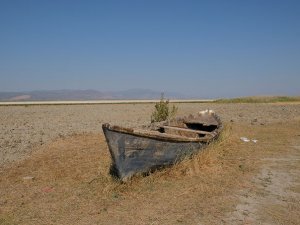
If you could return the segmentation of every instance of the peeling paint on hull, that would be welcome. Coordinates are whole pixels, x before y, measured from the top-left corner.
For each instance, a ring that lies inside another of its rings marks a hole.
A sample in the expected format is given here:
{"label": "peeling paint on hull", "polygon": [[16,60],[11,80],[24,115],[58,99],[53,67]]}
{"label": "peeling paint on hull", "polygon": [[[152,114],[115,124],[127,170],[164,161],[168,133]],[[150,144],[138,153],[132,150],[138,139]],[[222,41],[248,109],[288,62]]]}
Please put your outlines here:
{"label": "peeling paint on hull", "polygon": [[162,140],[158,140],[153,138],[137,136],[112,130],[104,126],[103,129],[113,161],[112,167],[112,171],[117,177],[123,181],[125,181],[135,174],[145,173],[158,168],[171,165],[185,158],[190,156],[194,153],[200,151],[207,143],[195,142],[183,142]]}
{"label": "peeling paint on hull", "polygon": [[112,159],[111,174],[116,176],[123,181],[130,179],[133,175],[146,173],[156,169],[172,165],[202,150],[209,143],[218,137],[222,129],[222,124],[220,118],[213,112],[208,110],[199,112],[196,116],[191,115],[181,118],[176,118],[171,121],[164,121],[149,130],[145,130],[112,126],[109,124],[103,124],[102,127]]}

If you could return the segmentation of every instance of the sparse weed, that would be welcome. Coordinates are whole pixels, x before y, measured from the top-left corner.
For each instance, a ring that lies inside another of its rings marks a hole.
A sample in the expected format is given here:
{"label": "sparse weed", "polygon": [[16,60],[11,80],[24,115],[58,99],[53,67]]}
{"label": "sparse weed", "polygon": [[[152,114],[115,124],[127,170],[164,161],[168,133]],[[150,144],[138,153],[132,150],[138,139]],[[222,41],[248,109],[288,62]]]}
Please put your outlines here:
{"label": "sparse weed", "polygon": [[176,114],[178,110],[178,106],[177,108],[174,104],[171,108],[169,105],[169,100],[165,100],[164,95],[162,92],[160,102],[156,103],[155,106],[155,111],[152,113],[151,118],[151,122],[158,122],[173,118]]}

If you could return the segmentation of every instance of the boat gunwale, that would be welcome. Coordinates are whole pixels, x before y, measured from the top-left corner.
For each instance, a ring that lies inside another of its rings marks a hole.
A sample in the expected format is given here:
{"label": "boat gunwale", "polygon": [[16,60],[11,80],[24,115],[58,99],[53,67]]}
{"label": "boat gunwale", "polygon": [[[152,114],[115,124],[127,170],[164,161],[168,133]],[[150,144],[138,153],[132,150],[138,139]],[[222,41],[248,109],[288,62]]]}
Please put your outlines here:
{"label": "boat gunwale", "polygon": [[[175,135],[163,133],[156,132],[151,134],[151,131],[139,129],[128,128],[115,125],[111,125],[108,123],[106,123],[102,125],[103,128],[111,131],[125,134],[134,135],[132,136],[147,138],[161,141],[172,142],[190,142],[197,143],[201,142],[203,143],[207,143],[214,139],[215,137],[216,136],[212,136],[207,138],[196,138],[184,137],[179,135]],[[216,130],[217,132],[218,135],[220,132],[218,127]]]}

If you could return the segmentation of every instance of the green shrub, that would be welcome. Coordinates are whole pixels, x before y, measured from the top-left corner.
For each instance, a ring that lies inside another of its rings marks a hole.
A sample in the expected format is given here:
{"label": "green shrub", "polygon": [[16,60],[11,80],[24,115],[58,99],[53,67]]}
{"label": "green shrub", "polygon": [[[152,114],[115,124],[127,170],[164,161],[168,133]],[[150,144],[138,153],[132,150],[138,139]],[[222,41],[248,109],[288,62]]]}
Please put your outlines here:
{"label": "green shrub", "polygon": [[158,122],[171,119],[172,118],[175,116],[178,110],[178,106],[177,108],[174,104],[171,108],[169,105],[169,100],[165,100],[164,98],[164,94],[162,92],[160,102],[156,103],[155,105],[155,109],[151,116],[151,123],[156,122]]}

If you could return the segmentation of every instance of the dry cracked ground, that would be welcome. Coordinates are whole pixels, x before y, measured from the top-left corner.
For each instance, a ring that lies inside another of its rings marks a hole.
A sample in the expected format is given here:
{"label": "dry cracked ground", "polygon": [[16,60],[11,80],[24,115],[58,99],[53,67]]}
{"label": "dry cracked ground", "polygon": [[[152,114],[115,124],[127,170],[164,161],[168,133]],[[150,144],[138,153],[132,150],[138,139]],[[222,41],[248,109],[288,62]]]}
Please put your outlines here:
{"label": "dry cracked ground", "polygon": [[[149,123],[151,113],[154,108],[154,104],[122,104],[62,106],[0,106],[0,224],[217,224],[300,224],[299,216],[300,212],[300,103],[260,104],[240,104],[182,103],[177,105],[179,109],[178,114],[183,115],[206,109],[213,109],[220,115],[226,126],[221,139],[193,158],[165,170],[156,172],[146,177],[139,177],[126,184],[113,180],[108,174],[110,160],[106,144],[101,129],[101,124],[105,122],[127,126],[139,126]],[[240,137],[248,137],[249,142],[242,141]]]}

